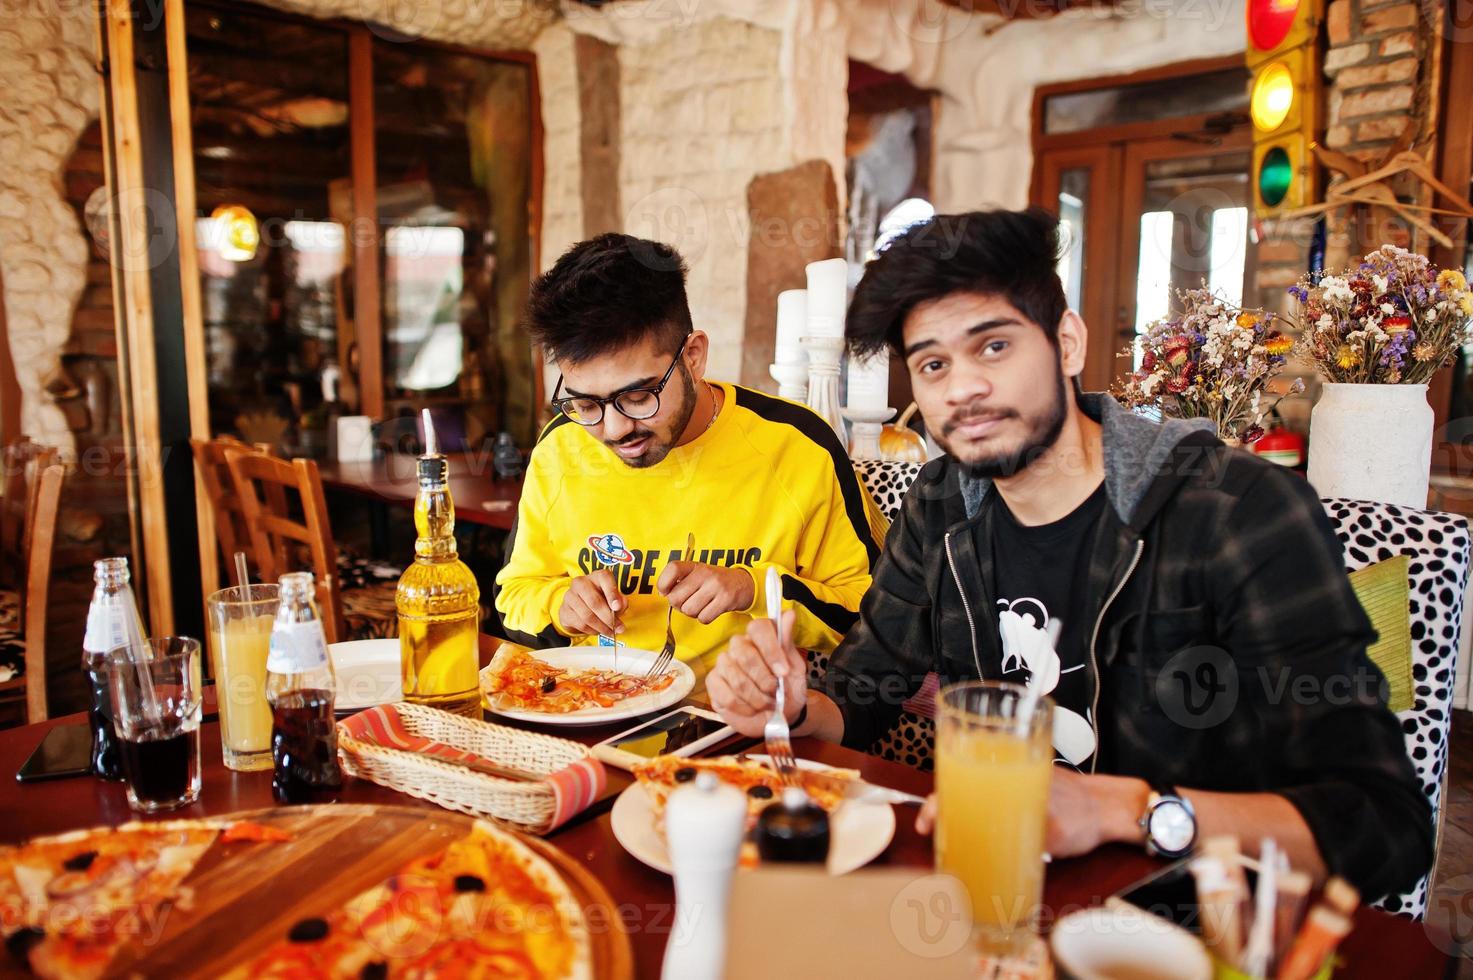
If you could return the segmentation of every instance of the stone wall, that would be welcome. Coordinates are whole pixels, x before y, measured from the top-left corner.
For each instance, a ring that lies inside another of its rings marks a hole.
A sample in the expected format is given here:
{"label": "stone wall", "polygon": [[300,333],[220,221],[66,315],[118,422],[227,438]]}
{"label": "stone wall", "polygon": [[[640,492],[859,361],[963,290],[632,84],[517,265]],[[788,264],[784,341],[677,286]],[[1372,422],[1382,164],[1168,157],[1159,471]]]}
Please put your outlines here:
{"label": "stone wall", "polygon": [[623,89],[619,192],[625,204],[625,232],[670,243],[684,255],[690,267],[688,286],[694,322],[711,335],[710,376],[734,380],[739,377],[746,300],[747,188],[755,174],[775,167],[782,159],[782,91],[778,74],[782,35],[767,28],[719,17],[662,36],[657,43],[626,45],[619,50]]}
{"label": "stone wall", "polygon": [[88,251],[79,220],[63,196],[62,172],[82,131],[97,116],[100,92],[93,64],[92,5],[68,0],[38,0],[13,8],[0,24],[0,175],[0,262],[11,353],[22,394],[21,432],[72,455],[75,445],[65,418],[43,387],[58,374],[62,350],[71,332],[71,317],[86,284]]}
{"label": "stone wall", "polygon": [[1115,7],[1083,8],[1045,19],[1004,21],[999,17],[967,16],[934,0],[856,0],[850,5],[849,57],[904,76],[919,87],[938,90],[943,99],[936,118],[935,205],[943,211],[1026,206],[1032,169],[1031,120],[1034,89],[1045,84],[1129,72],[1171,63],[1234,54],[1244,51],[1243,0],[1183,0],[1161,3],[1128,0]]}

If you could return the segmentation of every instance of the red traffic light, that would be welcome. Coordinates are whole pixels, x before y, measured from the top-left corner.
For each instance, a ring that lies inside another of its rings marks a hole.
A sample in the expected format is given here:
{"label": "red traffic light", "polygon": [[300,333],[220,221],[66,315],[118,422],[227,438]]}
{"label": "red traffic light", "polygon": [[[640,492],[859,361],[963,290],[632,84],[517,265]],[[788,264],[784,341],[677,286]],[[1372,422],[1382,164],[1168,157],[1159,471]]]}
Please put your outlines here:
{"label": "red traffic light", "polygon": [[1248,39],[1252,48],[1261,52],[1273,50],[1283,43],[1294,24],[1301,0],[1248,0],[1246,14]]}

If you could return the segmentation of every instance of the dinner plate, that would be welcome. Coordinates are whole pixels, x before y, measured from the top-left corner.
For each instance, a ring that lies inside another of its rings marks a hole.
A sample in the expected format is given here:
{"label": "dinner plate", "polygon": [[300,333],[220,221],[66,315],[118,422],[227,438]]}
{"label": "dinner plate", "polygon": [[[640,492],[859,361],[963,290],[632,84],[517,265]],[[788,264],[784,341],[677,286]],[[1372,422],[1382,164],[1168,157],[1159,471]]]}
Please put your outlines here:
{"label": "dinner plate", "polygon": [[[845,801],[830,817],[831,844],[827,864],[829,872],[834,875],[843,875],[864,866],[884,852],[893,838],[897,824],[891,805],[850,799]],[[615,837],[631,855],[646,865],[668,874],[672,873],[672,865],[665,840],[655,831],[653,803],[641,784],[637,782],[621,792],[611,811],[611,824]],[[810,760],[797,759],[800,768],[821,771],[833,768]],[[748,754],[747,758],[766,762],[766,755]]]}
{"label": "dinner plate", "polygon": [[400,701],[403,695],[400,644],[398,637],[341,642],[329,645],[328,650],[336,678],[335,711],[356,711],[382,704]]}
{"label": "dinner plate", "polygon": [[[542,712],[528,709],[505,709],[494,707],[485,693],[485,673],[489,667],[482,669],[482,702],[488,710],[504,718],[551,725],[576,726],[598,725],[635,718],[675,706],[685,699],[694,688],[696,680],[694,673],[688,665],[675,658],[669,668],[675,675],[672,685],[662,690],[626,699],[608,708],[591,707],[565,713]],[[614,650],[610,647],[586,645],[532,650],[531,655],[555,667],[569,669],[614,669]],[[618,655],[618,670],[641,677],[659,656],[656,652],[621,646]]]}

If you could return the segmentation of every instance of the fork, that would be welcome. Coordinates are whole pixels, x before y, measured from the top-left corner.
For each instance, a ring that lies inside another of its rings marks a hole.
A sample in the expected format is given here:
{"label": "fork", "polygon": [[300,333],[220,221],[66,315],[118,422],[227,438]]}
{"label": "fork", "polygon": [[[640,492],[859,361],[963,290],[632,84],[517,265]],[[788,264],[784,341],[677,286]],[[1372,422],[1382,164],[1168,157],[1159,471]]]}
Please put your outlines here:
{"label": "fork", "polygon": [[[673,605],[667,609],[667,625],[665,641],[660,653],[645,675],[646,680],[660,675],[666,670],[673,659],[675,648],[672,626],[673,612]],[[694,537],[692,532],[688,532],[687,546],[682,559],[686,562],[692,561],[694,553]]]}
{"label": "fork", "polygon": [[[764,727],[764,741],[767,754],[781,780],[787,785],[799,785],[796,761],[791,745],[789,726],[785,716],[785,678],[779,675],[776,679],[775,706]],[[767,606],[768,614],[781,639],[782,628],[781,611],[782,592],[781,579],[775,567],[769,566],[766,579]]]}

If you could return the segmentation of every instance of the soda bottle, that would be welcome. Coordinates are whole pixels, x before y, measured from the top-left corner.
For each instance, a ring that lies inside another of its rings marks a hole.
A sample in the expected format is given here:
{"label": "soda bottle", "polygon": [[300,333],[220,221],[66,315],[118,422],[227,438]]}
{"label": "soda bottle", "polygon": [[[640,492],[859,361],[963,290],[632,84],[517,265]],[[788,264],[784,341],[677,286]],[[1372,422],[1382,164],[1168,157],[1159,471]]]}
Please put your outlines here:
{"label": "soda bottle", "polygon": [[314,599],[313,574],[299,571],[281,576],[279,605],[270,640],[267,667],[266,694],[272,709],[273,796],[280,803],[320,803],[335,800],[341,786],[342,775],[338,760],[334,711],[335,675],[328,656],[322,623]]}
{"label": "soda bottle", "polygon": [[122,779],[121,762],[113,722],[113,712],[108,676],[109,657],[114,650],[125,648],[132,652],[130,659],[144,657],[144,635],[136,601],[131,586],[127,558],[111,557],[98,560],[94,563],[95,588],[89,608],[83,642],[82,667],[88,678],[89,696],[88,718],[92,736],[91,769],[96,777],[112,780]]}

